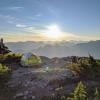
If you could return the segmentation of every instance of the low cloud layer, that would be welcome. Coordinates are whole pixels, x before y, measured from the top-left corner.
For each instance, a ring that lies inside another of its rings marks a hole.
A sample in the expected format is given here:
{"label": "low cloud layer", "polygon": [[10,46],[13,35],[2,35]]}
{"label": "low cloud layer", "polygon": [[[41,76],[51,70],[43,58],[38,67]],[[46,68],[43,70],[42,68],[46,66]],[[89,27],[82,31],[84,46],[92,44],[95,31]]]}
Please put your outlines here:
{"label": "low cloud layer", "polygon": [[84,41],[95,40],[99,40],[99,37],[84,36],[80,36],[69,33],[64,33],[64,35],[59,39],[58,40],[54,39],[48,38],[41,33],[37,34],[33,35],[35,34],[23,34],[23,35],[19,33],[19,35],[17,32],[17,36],[15,32],[15,34],[13,33],[9,35],[9,33],[4,33],[6,34],[1,34],[0,37],[3,37],[5,40],[5,42],[12,42],[25,41],[63,41],[63,40],[67,41],[74,40],[78,41],[79,40]]}

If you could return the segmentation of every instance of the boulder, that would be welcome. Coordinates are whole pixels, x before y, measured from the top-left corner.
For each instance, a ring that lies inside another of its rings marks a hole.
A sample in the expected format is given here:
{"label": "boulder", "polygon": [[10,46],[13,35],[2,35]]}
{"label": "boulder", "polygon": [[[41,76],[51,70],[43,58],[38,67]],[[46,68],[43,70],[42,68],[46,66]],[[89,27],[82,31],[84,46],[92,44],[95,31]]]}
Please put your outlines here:
{"label": "boulder", "polygon": [[77,79],[78,77],[74,72],[69,69],[65,69],[61,74],[61,77],[65,77],[71,79]]}

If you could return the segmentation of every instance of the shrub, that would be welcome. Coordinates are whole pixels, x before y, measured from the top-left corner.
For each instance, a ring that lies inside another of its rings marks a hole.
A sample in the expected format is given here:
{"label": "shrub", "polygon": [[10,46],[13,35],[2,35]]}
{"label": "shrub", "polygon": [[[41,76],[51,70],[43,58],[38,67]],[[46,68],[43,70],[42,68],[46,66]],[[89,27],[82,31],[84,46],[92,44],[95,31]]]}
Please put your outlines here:
{"label": "shrub", "polygon": [[96,88],[94,96],[94,99],[92,100],[100,100],[100,93],[98,89]]}
{"label": "shrub", "polygon": [[8,63],[14,61],[20,61],[22,54],[16,53],[10,53],[12,52],[5,54],[0,54],[0,63]]}
{"label": "shrub", "polygon": [[83,77],[90,79],[95,79],[99,77],[100,75],[100,61],[99,60],[95,60],[92,56],[89,56],[89,58],[86,58],[82,59],[84,58],[79,59],[81,60],[76,63],[72,63],[69,65],[69,69],[70,69],[80,76],[81,77],[85,78]]}
{"label": "shrub", "polygon": [[7,66],[0,64],[0,84],[1,86],[4,82],[8,81],[11,71],[12,70],[7,67]]}
{"label": "shrub", "polygon": [[82,82],[79,82],[77,86],[71,96],[66,99],[67,100],[87,100],[87,97],[86,88]]}
{"label": "shrub", "polygon": [[70,64],[68,68],[78,74],[80,74],[81,70],[80,64],[75,63],[71,63],[73,64]]}

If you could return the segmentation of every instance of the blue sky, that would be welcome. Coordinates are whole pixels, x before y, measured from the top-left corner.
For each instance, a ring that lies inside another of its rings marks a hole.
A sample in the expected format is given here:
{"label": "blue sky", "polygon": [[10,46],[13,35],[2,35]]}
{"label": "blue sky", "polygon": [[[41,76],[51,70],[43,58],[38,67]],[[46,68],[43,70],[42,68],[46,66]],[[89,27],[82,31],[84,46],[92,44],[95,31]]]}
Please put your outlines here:
{"label": "blue sky", "polygon": [[[42,40],[45,39],[42,35],[42,38],[39,33],[43,32],[43,30],[46,30],[46,27],[51,25],[55,24],[59,26],[62,32],[63,32],[67,35],[68,34],[67,38],[63,38],[66,40],[73,40],[77,39],[82,40],[80,39],[87,40],[93,40],[100,39],[100,0],[3,0],[1,1],[0,2],[0,35],[9,41],[15,41],[13,40],[20,41],[21,41],[23,36],[25,41],[28,40],[34,40],[38,38],[38,40]],[[69,34],[71,34],[70,38],[68,38]],[[16,39],[15,37],[16,35]],[[74,37],[75,35],[75,39]]]}

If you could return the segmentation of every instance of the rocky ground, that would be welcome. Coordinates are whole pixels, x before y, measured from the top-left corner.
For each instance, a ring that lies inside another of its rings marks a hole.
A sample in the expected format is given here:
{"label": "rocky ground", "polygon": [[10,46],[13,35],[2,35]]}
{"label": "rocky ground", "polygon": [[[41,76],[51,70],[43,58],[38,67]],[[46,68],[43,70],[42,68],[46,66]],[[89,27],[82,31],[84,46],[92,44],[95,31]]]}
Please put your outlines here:
{"label": "rocky ground", "polygon": [[[13,64],[9,65],[15,69],[12,72],[10,80],[6,83],[6,86],[7,92],[5,93],[2,92],[3,96],[0,96],[4,99],[2,100],[40,100],[44,97],[47,96],[45,97],[53,96],[55,94],[55,90],[58,88],[62,87],[63,84],[65,84],[66,77],[74,79],[75,78],[77,78],[72,71],[71,71],[66,68],[60,68],[66,64],[65,61],[62,61],[57,58],[51,59],[43,58],[42,56],[42,60],[43,64],[38,68],[28,68],[20,66],[20,65]],[[5,94],[6,96],[6,97],[4,96]]]}
{"label": "rocky ground", "polygon": [[61,81],[63,81],[67,78],[65,77],[72,78],[78,78],[76,77],[75,77],[73,72],[72,72],[66,68],[67,69],[63,68],[57,67],[42,66],[42,68],[23,68],[21,67],[14,71],[12,73],[11,79],[9,80],[7,84],[8,88],[13,89],[15,89],[16,93],[14,94],[12,99],[17,100],[17,99],[19,100],[19,98],[25,100],[39,100],[44,96],[50,96],[54,94],[56,88],[58,88],[62,86],[62,84],[65,84]]}
{"label": "rocky ground", "polygon": [[[55,97],[59,95],[67,95],[71,93],[75,87],[79,79],[80,78],[71,71],[72,70],[67,69],[67,67],[63,67],[68,63],[70,63],[63,60],[59,60],[61,59],[55,58],[50,60],[50,59],[43,58],[43,65],[42,63],[41,67],[35,68],[30,68],[22,67],[18,65],[12,65],[13,67],[15,66],[15,68],[12,73],[11,76],[10,80],[5,84],[5,89],[2,90],[2,94],[0,94],[0,100],[56,100],[54,99],[50,99],[51,97]],[[86,80],[87,81],[84,81],[88,87],[99,86],[99,84],[98,82]],[[58,98],[57,100],[59,100]]]}

